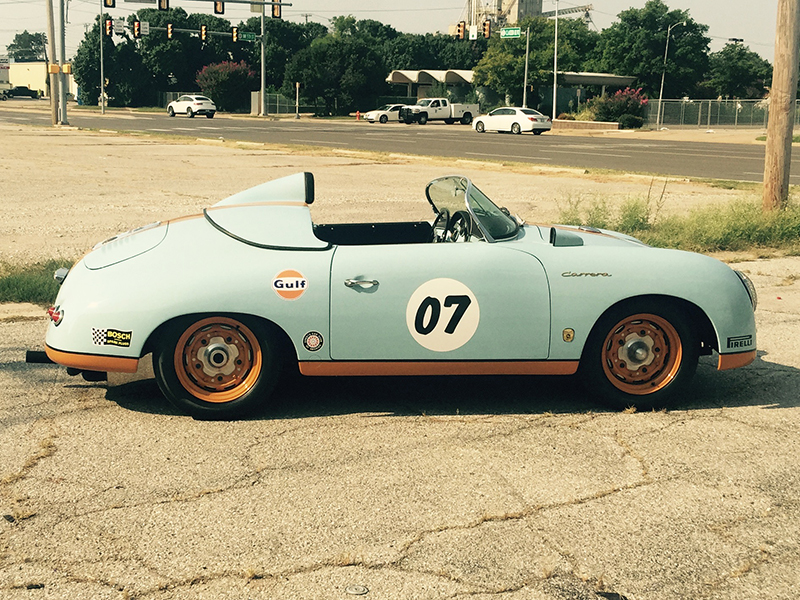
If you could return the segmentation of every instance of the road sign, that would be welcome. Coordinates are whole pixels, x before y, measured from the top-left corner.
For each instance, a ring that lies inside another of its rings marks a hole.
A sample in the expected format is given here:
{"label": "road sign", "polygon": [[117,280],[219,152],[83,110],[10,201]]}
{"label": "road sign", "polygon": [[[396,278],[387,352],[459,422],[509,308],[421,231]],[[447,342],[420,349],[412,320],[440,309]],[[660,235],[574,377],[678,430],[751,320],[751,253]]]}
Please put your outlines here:
{"label": "road sign", "polygon": [[500,36],[502,38],[519,38],[521,35],[521,28],[515,27],[506,27],[501,29]]}
{"label": "road sign", "polygon": [[141,22],[140,23],[140,27],[141,35],[146,36],[144,35],[149,35],[150,31],[150,26],[149,22],[143,21]]}
{"label": "road sign", "polygon": [[469,39],[472,40],[477,40],[478,36],[478,26],[476,25],[470,25],[469,28]]}
{"label": "road sign", "polygon": [[113,28],[114,33],[116,33],[121,36],[123,35],[123,31],[125,27],[125,19],[121,17],[114,19]]}
{"label": "road sign", "polygon": [[240,40],[245,41],[249,41],[253,42],[256,41],[256,34],[252,32],[239,32],[239,36]]}

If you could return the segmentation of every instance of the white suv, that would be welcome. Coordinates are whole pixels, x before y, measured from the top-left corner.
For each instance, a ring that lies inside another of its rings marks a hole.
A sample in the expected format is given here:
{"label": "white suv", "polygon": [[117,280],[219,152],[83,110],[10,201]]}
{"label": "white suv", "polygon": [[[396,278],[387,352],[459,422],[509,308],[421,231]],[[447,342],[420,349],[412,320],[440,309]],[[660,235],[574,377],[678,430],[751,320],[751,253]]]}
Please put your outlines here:
{"label": "white suv", "polygon": [[167,108],[167,112],[170,117],[174,117],[177,114],[186,114],[187,117],[192,118],[196,115],[200,115],[205,114],[207,118],[213,118],[216,111],[216,107],[213,101],[204,96],[196,95],[182,95],[177,100],[170,102]]}

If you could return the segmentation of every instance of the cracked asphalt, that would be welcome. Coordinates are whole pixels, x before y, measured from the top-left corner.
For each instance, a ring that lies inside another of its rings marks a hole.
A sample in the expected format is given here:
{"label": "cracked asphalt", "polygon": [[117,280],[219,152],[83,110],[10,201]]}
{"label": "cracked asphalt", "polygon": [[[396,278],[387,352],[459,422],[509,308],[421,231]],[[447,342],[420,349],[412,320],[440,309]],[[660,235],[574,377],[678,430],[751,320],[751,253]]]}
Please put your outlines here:
{"label": "cracked asphalt", "polygon": [[146,359],[137,375],[113,375],[107,384],[68,377],[63,367],[24,364],[25,349],[42,349],[46,321],[36,311],[15,307],[0,312],[0,598],[7,599],[131,600],[202,599],[381,599],[638,600],[763,598],[787,600],[800,596],[800,406],[800,297],[797,280],[800,256],[737,263],[759,288],[759,359],[741,370],[719,373],[712,358],[703,358],[690,391],[667,412],[608,412],[571,377],[291,378],[279,386],[274,404],[249,420],[230,422],[198,421],[176,413],[160,395]]}

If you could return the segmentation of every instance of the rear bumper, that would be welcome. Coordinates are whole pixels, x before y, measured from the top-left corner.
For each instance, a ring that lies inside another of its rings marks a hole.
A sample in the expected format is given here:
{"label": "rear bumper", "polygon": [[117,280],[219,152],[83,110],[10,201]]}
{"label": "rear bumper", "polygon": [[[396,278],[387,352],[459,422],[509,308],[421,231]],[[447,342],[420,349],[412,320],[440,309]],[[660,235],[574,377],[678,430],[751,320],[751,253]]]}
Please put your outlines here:
{"label": "rear bumper", "polygon": [[139,359],[135,358],[117,357],[101,355],[74,353],[57,350],[47,345],[45,349],[48,358],[55,363],[83,371],[134,373],[137,371]]}

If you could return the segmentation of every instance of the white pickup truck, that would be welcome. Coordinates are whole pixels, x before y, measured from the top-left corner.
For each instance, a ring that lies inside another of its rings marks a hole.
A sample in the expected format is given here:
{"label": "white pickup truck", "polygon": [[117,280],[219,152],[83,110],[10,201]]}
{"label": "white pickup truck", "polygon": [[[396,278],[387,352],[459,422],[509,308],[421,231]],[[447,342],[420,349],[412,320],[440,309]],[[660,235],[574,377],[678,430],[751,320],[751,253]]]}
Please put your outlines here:
{"label": "white pickup truck", "polygon": [[407,124],[415,122],[424,124],[432,120],[444,120],[448,125],[457,121],[463,124],[470,124],[474,116],[480,115],[479,104],[450,103],[447,98],[426,98],[418,101],[416,105],[406,105],[400,109],[399,119]]}

